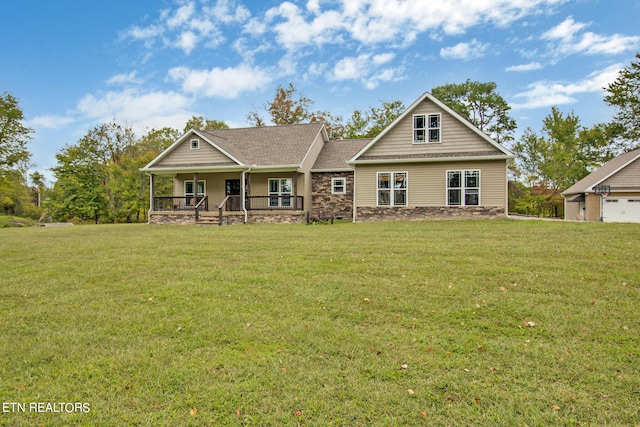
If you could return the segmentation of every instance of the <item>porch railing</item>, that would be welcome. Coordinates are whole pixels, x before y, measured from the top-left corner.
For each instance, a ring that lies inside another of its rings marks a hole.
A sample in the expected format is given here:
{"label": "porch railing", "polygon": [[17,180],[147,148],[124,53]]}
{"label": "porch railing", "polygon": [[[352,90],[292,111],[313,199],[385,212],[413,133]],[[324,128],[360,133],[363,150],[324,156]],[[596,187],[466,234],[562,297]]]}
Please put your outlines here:
{"label": "porch railing", "polygon": [[282,195],[272,195],[270,196],[249,196],[247,199],[247,210],[304,210],[304,196]]}
{"label": "porch railing", "polygon": [[[246,200],[246,210],[304,210],[304,196],[282,195],[273,195],[271,196],[249,196]],[[171,211],[194,210],[197,206],[198,210],[209,211],[208,200],[207,196],[198,196],[197,199],[192,196],[187,197],[162,196],[158,197],[154,197],[153,211]],[[227,196],[217,208],[229,212],[242,211],[241,196]]]}
{"label": "porch railing", "polygon": [[171,211],[194,210],[197,204],[199,210],[208,211],[208,197],[204,196],[199,196],[195,198],[192,196],[187,197],[165,196],[153,197],[154,204],[153,209],[155,211]]}

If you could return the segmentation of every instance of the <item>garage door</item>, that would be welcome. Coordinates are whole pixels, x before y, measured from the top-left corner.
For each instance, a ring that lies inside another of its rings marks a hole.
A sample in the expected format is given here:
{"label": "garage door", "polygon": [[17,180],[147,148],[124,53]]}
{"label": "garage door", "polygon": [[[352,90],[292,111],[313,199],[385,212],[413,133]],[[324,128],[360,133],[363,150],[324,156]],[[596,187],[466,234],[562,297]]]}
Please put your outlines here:
{"label": "garage door", "polygon": [[604,222],[640,222],[640,198],[631,199],[617,198],[607,198],[603,208],[603,217]]}

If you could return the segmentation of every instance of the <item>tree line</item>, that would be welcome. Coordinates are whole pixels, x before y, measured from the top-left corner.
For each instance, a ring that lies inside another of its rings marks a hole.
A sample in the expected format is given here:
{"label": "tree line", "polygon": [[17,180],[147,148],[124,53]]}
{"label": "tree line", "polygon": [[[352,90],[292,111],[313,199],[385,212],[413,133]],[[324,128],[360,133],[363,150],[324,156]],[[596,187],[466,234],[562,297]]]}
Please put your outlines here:
{"label": "tree line", "polygon": [[[74,144],[68,144],[56,155],[57,165],[51,169],[56,180],[50,188],[46,185],[44,175],[37,171],[29,173],[31,154],[27,147],[34,131],[24,126],[24,117],[16,97],[6,92],[0,96],[0,204],[4,213],[38,219],[46,216],[54,221],[69,220],[100,222],[128,222],[145,221],[149,206],[149,179],[140,169],[177,139],[181,132],[172,128],[152,129],[138,139],[130,127],[113,121],[96,126]],[[510,114],[511,108],[498,91],[496,83],[471,81],[432,88],[433,95],[516,155],[516,160],[510,164],[509,203],[511,212],[542,216],[562,216],[563,203],[560,192],[570,186],[619,153],[637,148],[640,135],[640,52],[630,65],[621,70],[616,80],[605,88],[604,102],[616,110],[612,122],[583,127],[574,112],[564,113],[555,105],[544,119],[540,131],[526,128],[519,139],[515,142],[516,121]],[[290,83],[287,87],[277,86],[273,100],[259,108],[253,107],[245,117],[251,126],[267,126],[263,113],[270,117],[270,124],[279,125],[320,122],[325,124],[330,139],[374,138],[406,109],[401,100],[381,101],[381,105],[355,111],[347,121],[326,111],[313,110],[314,102]],[[184,132],[192,128],[203,130],[228,128],[226,122],[194,116],[185,123]],[[156,194],[172,194],[171,178],[157,177]]]}

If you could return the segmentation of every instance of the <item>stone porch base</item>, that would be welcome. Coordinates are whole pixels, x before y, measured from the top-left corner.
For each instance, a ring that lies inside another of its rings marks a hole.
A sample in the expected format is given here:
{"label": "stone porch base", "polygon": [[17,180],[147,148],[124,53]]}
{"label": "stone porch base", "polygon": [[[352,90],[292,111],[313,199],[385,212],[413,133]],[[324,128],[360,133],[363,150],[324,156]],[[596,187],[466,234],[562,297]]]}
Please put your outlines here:
{"label": "stone porch base", "polygon": [[[248,224],[271,224],[278,223],[285,224],[306,222],[306,212],[292,211],[253,211],[248,214]],[[149,212],[149,219],[148,223],[154,225],[196,225],[195,215],[193,211],[162,211],[160,212]],[[237,225],[244,224],[244,212],[228,212],[223,215],[222,224],[220,224],[218,212],[200,212],[200,220],[197,224],[220,225]]]}

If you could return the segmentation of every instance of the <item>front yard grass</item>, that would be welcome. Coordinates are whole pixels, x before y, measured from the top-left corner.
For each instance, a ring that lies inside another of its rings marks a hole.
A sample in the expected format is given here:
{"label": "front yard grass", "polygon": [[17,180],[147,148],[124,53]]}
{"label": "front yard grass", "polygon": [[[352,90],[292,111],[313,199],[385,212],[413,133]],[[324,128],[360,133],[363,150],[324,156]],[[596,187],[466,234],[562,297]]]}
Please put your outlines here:
{"label": "front yard grass", "polygon": [[[0,230],[0,404],[0,425],[202,426],[207,425],[456,426],[636,425],[640,424],[640,225],[497,220],[398,223],[208,227],[115,225]],[[91,411],[29,411],[30,402],[87,403]]]}

